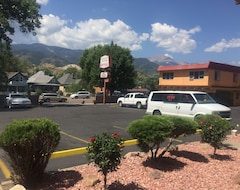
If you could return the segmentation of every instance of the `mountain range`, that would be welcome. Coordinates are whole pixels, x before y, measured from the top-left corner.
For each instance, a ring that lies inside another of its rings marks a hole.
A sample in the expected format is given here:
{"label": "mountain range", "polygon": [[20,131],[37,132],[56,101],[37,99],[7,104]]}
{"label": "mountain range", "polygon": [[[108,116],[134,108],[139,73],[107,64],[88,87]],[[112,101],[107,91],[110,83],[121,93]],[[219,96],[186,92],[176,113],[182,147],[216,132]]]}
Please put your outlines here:
{"label": "mountain range", "polygon": [[[12,47],[13,54],[20,58],[25,60],[35,65],[39,65],[45,63],[52,64],[58,67],[60,67],[71,64],[78,64],[78,61],[83,52],[83,50],[75,50],[54,46],[49,46],[37,43],[33,44],[13,44]],[[183,63],[179,63],[174,60],[169,56],[165,55],[161,55],[159,56],[152,57],[146,58],[134,58],[134,65],[136,70],[145,74],[150,75],[157,73],[157,70],[158,66],[163,65],[178,65]]]}

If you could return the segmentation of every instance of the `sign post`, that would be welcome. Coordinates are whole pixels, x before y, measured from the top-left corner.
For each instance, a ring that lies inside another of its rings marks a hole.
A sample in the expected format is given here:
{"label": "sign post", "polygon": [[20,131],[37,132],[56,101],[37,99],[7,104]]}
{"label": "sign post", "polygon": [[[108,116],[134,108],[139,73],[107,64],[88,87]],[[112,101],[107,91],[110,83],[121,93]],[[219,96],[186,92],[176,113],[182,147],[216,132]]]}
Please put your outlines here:
{"label": "sign post", "polygon": [[105,55],[100,58],[100,64],[99,66],[101,70],[100,77],[100,78],[104,79],[104,83],[103,96],[103,102],[105,105],[106,101],[106,93],[107,83],[110,82],[110,72],[107,71],[107,69],[112,67],[112,60],[110,56],[109,55]]}

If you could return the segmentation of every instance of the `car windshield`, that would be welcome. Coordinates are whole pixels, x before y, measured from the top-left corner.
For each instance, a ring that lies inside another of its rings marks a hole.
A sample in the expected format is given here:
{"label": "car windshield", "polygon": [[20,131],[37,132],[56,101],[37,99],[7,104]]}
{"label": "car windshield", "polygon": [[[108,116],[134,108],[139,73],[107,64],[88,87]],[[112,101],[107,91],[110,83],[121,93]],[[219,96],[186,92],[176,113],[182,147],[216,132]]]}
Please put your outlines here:
{"label": "car windshield", "polygon": [[216,102],[210,95],[206,94],[199,93],[201,94],[194,94],[195,98],[196,98],[198,103],[201,104],[216,103]]}

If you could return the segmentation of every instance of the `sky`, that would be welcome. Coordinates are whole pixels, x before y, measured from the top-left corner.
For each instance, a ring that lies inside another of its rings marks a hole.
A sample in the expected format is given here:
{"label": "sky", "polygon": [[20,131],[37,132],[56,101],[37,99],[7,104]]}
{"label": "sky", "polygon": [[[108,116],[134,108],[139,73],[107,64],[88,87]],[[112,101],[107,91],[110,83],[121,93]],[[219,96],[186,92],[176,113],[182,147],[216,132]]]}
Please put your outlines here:
{"label": "sky", "polygon": [[147,58],[157,56],[166,55],[178,62],[197,63],[203,63],[212,61],[240,66],[240,5],[236,5],[234,0],[36,0],[41,5],[40,12],[42,16],[40,28],[36,30],[37,36],[19,33],[18,29],[13,37],[13,44],[24,44],[41,43],[46,45],[62,47],[72,49],[79,49],[83,50],[98,45],[110,44],[112,42],[124,48],[129,48],[134,58]]}

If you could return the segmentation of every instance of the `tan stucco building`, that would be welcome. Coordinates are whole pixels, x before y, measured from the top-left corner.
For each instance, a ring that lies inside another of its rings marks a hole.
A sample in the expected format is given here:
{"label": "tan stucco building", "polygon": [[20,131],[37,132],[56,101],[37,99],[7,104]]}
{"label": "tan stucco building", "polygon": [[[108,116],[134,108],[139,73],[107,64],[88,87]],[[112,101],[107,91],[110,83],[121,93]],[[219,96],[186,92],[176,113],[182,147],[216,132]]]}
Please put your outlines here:
{"label": "tan stucco building", "polygon": [[230,106],[234,105],[235,106],[240,105],[240,67],[235,66],[221,63],[214,62],[209,62],[205,63],[193,64],[180,65],[174,66],[158,66],[158,72],[160,73],[159,80],[159,90],[195,90],[208,92],[211,95],[219,102]]}

